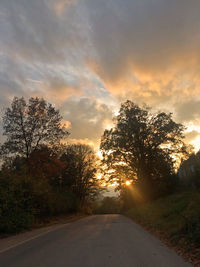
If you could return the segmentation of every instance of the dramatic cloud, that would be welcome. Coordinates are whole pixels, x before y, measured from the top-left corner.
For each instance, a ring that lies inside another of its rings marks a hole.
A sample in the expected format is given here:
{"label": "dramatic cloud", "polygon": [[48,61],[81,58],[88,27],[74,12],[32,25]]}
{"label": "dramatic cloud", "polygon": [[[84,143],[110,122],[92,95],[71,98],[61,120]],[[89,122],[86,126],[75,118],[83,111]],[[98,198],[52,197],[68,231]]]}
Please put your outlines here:
{"label": "dramatic cloud", "polygon": [[63,78],[60,76],[47,76],[45,80],[43,82],[39,82],[39,84],[37,84],[37,90],[35,91],[35,95],[44,96],[46,92],[48,92],[48,96],[46,96],[47,99],[59,105],[67,99],[72,96],[80,96],[83,94],[83,90],[77,85],[75,84],[71,84]]}
{"label": "dramatic cloud", "polygon": [[200,136],[200,132],[193,130],[193,131],[186,133],[185,136],[187,142],[190,143],[195,139]]}
{"label": "dramatic cloud", "polygon": [[71,125],[70,134],[71,132],[70,138],[74,139],[83,140],[81,139],[93,140],[94,142],[98,142],[102,135],[104,130],[112,121],[113,114],[111,110],[104,104],[100,103],[93,99],[87,98],[82,98],[77,100],[75,99],[68,99],[65,103],[62,108],[62,112],[64,115],[64,119],[70,121]]}
{"label": "dramatic cloud", "polygon": [[38,95],[52,102],[62,109],[65,119],[71,123],[71,139],[92,140],[96,142],[100,137],[103,128],[109,124],[113,112],[119,108],[119,103],[128,98],[140,104],[145,103],[156,109],[174,112],[174,116],[178,121],[198,127],[200,123],[200,80],[199,76],[200,64],[200,20],[199,16],[200,2],[196,0],[176,0],[172,1],[160,0],[38,0],[31,1],[20,0],[0,0],[0,61],[1,65],[0,74],[0,106],[7,106],[15,95],[28,97]]}
{"label": "dramatic cloud", "polygon": [[138,76],[147,81],[154,76],[161,78],[165,75],[170,76],[178,70],[185,70],[185,68],[195,64],[199,65],[199,59],[200,53],[198,49],[200,42],[199,30],[200,26],[199,14],[200,2],[193,0],[189,2],[176,0],[174,1],[156,0],[152,1],[146,0],[139,1],[125,0],[110,1],[103,0],[99,1],[91,1],[88,10],[91,23],[93,44],[97,53],[98,72],[105,78],[112,82],[117,79],[119,79],[123,76],[131,75],[134,81],[134,76]]}
{"label": "dramatic cloud", "polygon": [[[30,60],[33,62],[37,62],[53,64],[57,62],[62,62],[66,58],[66,54],[72,54],[75,49],[80,49],[80,44],[85,38],[85,36],[81,36],[84,31],[84,26],[77,24],[75,22],[78,15],[78,9],[75,9],[75,5],[70,5],[68,10],[66,10],[66,14],[61,17],[56,14],[55,7],[56,1],[52,1],[36,0],[32,1],[18,0],[19,1],[11,0],[9,1],[3,0],[1,2],[2,12],[2,44],[3,52],[8,53],[14,57],[18,57],[24,60]],[[59,0],[57,4],[62,3]]]}
{"label": "dramatic cloud", "polygon": [[192,99],[182,103],[177,104],[176,108],[177,116],[179,120],[184,122],[191,121],[196,121],[200,123],[200,100],[196,99]]}

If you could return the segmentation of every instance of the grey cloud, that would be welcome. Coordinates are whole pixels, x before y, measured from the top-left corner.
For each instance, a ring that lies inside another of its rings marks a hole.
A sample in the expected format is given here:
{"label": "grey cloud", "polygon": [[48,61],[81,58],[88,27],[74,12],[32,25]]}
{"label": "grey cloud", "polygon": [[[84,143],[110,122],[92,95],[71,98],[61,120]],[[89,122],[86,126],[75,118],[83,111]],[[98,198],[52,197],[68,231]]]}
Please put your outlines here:
{"label": "grey cloud", "polygon": [[[1,99],[10,99],[15,95],[19,96],[24,95],[28,97],[37,93],[40,96],[50,96],[52,100],[55,96],[55,102],[62,98],[62,93],[64,100],[68,96],[81,94],[79,80],[85,70],[83,66],[83,57],[85,57],[85,52],[87,45],[87,31],[88,25],[84,15],[76,0],[36,0],[32,1],[20,0],[0,0],[0,36],[1,34],[0,47],[1,51],[0,58],[1,67],[0,79]],[[74,82],[68,81],[73,79]]]}
{"label": "grey cloud", "polygon": [[[81,1],[49,0],[36,0],[32,1],[20,0],[1,0],[2,11],[1,28],[2,40],[1,44],[4,52],[23,59],[29,63],[39,62],[44,68],[50,63],[53,67],[57,63],[72,65],[83,69],[88,57],[97,63],[97,67],[93,71],[100,75],[102,82],[107,81],[114,83],[123,76],[125,81],[127,77],[133,80],[139,78],[137,71],[150,73],[161,87],[163,93],[165,93],[165,85],[164,87],[156,73],[163,73],[168,74],[176,69],[176,72],[187,71],[188,64],[199,64],[200,55],[199,50],[200,40],[199,36],[200,24],[199,16],[200,2],[193,0],[189,1],[185,0],[166,1],[162,0],[143,0],[139,1],[133,0],[85,0]],[[62,8],[69,2],[67,6],[59,15],[55,9],[56,4]],[[196,72],[195,66],[192,70]]]}
{"label": "grey cloud", "polygon": [[185,134],[185,138],[186,142],[190,143],[192,141],[198,137],[199,135],[200,137],[200,132],[194,130]]}
{"label": "grey cloud", "polygon": [[68,98],[72,96],[79,96],[83,95],[83,91],[79,84],[71,82],[68,81],[61,76],[54,74],[53,76],[48,74],[47,73],[46,78],[43,82],[35,92],[35,94],[43,96],[47,93],[47,98],[51,101],[52,101],[58,105],[62,105],[63,102]]}
{"label": "grey cloud", "polygon": [[183,61],[185,57],[192,60],[194,49],[196,49],[195,56],[199,58],[200,54],[198,49],[200,42],[199,36],[200,26],[199,14],[200,6],[200,2],[194,0],[190,1],[184,0],[167,1],[163,0],[144,0],[140,1],[132,0],[113,0],[109,1],[105,0],[88,0],[88,11],[91,23],[93,44],[96,49],[98,62],[100,66],[100,75],[110,80],[117,79],[130,71],[130,68],[143,70],[150,72],[154,71],[168,71],[173,65]]}
{"label": "grey cloud", "polygon": [[[112,113],[106,105],[100,104],[95,98],[103,100],[107,104],[112,101],[117,103],[128,98],[140,103],[144,102],[162,109],[162,105],[175,109],[178,120],[183,121],[199,120],[200,101],[196,97],[199,93],[200,80],[198,76],[200,64],[200,21],[199,17],[200,1],[192,0],[177,0],[171,1],[159,0],[41,0],[0,0],[0,47],[1,51],[0,60],[2,67],[0,73],[0,105],[6,103],[15,95],[29,96],[36,93],[42,96],[52,98],[55,103],[57,98],[62,99],[62,110],[65,115],[65,119],[72,122],[72,138],[99,138],[102,132],[105,120],[111,120]],[[81,100],[66,99],[74,95]],[[190,95],[189,101],[184,99],[186,95]],[[82,92],[92,98],[83,97]],[[117,99],[115,98],[116,92],[121,96]],[[107,92],[108,87],[111,93]],[[119,79],[122,83],[118,84]]]}
{"label": "grey cloud", "polygon": [[90,98],[83,98],[79,99],[70,99],[66,101],[61,110],[63,115],[64,119],[71,122],[71,127],[70,131],[71,133],[70,138],[78,139],[82,139],[86,138],[97,141],[103,133],[105,125],[104,124],[106,120],[111,121],[113,116],[112,111],[105,104],[99,103],[95,100]]}
{"label": "grey cloud", "polygon": [[83,42],[83,38],[81,31],[81,26],[75,23],[78,15],[78,9],[76,9],[75,5],[70,5],[64,16],[59,16],[53,7],[53,2],[55,5],[57,1],[52,1],[36,0],[32,1],[20,0],[17,1],[13,0],[8,1],[2,0],[1,2],[2,12],[4,15],[4,19],[2,19],[4,23],[4,35],[3,37],[4,51],[25,59],[28,60],[51,63],[59,61],[64,62],[62,61],[68,57],[70,61],[69,54],[73,59],[77,58],[73,54],[74,48],[78,49],[81,41]]}
{"label": "grey cloud", "polygon": [[0,59],[2,66],[0,70],[0,103],[1,107],[9,104],[9,103],[13,98],[15,96],[26,96],[27,94],[25,87],[26,89],[26,81],[22,65],[21,63],[9,57],[2,56]]}
{"label": "grey cloud", "polygon": [[177,104],[175,108],[176,112],[177,119],[182,122],[184,122],[195,121],[200,122],[200,100],[196,99],[189,99],[189,100],[182,103]]}

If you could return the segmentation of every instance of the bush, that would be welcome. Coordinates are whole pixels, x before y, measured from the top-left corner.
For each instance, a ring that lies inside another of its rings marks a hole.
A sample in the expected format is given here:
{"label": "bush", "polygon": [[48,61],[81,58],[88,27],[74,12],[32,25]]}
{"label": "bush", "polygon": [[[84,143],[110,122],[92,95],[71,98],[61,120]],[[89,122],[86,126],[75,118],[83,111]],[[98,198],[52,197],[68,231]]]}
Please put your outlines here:
{"label": "bush", "polygon": [[31,188],[29,182],[23,181],[15,181],[9,177],[0,177],[0,232],[1,234],[18,232],[23,229],[26,229],[30,227],[34,221],[34,212],[31,192]]}
{"label": "bush", "polygon": [[76,212],[78,208],[78,203],[77,199],[73,193],[68,191],[52,191],[50,200],[49,201],[50,214],[48,214],[53,216],[63,214],[74,212]]}
{"label": "bush", "polygon": [[99,214],[115,214],[120,212],[120,203],[118,198],[114,197],[104,197],[104,198],[94,210],[94,213]]}
{"label": "bush", "polygon": [[77,210],[78,205],[76,197],[71,192],[55,190],[50,186],[46,180],[42,179],[34,179],[30,176],[16,175],[10,173],[4,174],[6,173],[0,175],[0,234],[15,233],[21,231],[21,230],[30,228],[34,223],[36,219],[42,220],[48,217],[74,212]]}

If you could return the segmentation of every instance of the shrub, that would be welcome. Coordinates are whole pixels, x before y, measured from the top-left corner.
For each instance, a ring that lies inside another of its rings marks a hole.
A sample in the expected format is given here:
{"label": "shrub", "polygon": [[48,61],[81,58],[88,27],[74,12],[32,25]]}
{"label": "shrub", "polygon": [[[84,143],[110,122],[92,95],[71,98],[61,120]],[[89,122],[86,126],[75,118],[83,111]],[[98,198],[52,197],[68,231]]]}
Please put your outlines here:
{"label": "shrub", "polygon": [[34,212],[31,191],[31,186],[29,182],[24,180],[22,181],[17,181],[8,177],[0,177],[0,232],[1,234],[17,232],[23,229],[29,228],[32,224],[34,220]]}

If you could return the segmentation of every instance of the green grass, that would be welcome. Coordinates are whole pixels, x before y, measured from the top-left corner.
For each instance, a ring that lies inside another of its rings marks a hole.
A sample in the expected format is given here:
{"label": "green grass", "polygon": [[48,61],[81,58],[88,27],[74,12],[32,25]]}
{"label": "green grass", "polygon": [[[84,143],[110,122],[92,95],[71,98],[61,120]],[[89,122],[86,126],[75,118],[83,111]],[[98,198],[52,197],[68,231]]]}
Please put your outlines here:
{"label": "green grass", "polygon": [[187,245],[193,245],[197,248],[200,248],[200,192],[185,192],[183,193],[176,194],[147,203],[138,205],[131,209],[126,212],[125,215],[131,218],[135,221],[153,230],[159,231],[164,234],[175,244],[185,241],[183,242]]}

